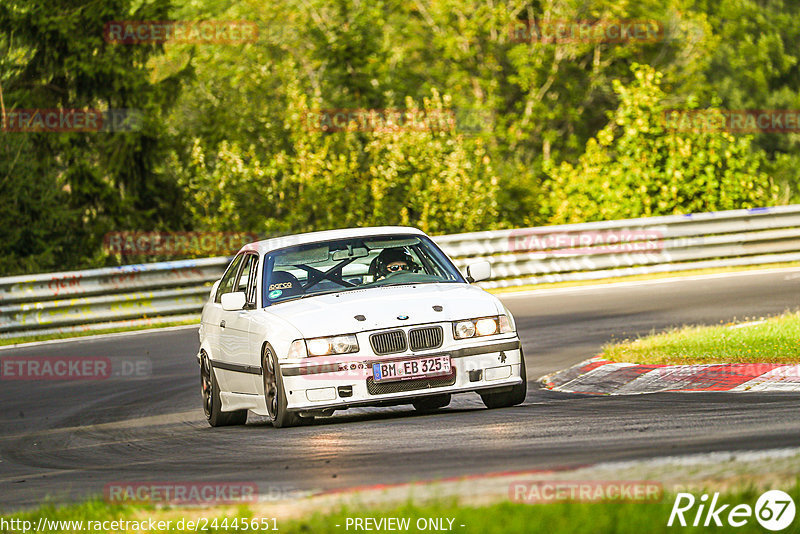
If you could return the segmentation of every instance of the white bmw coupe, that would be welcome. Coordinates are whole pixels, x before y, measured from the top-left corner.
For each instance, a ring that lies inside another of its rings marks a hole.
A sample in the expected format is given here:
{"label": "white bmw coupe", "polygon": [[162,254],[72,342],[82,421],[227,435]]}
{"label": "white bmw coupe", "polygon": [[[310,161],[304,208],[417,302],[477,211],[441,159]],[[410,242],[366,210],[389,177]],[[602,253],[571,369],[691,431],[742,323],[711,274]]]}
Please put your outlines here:
{"label": "white bmw coupe", "polygon": [[230,263],[221,279],[215,283],[201,316],[199,359],[204,412],[211,427],[246,423],[247,410],[268,417],[276,428],[295,425],[314,417],[357,406],[386,406],[411,404],[419,411],[433,411],[449,404],[452,393],[477,392],[488,408],[508,407],[524,402],[527,388],[523,353],[512,315],[497,298],[470,283],[490,277],[490,263],[483,261],[467,266],[466,279],[434,242],[420,230],[404,227],[380,227],[315,232],[246,244]]}

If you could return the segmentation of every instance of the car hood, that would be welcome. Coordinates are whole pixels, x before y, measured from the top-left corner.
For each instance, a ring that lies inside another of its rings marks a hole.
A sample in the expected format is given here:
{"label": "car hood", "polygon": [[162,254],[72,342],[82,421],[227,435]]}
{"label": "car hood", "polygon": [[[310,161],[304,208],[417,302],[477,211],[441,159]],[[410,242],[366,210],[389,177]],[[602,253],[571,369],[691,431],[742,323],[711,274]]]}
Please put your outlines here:
{"label": "car hood", "polygon": [[[449,321],[501,314],[503,309],[496,297],[476,287],[458,283],[437,283],[362,289],[301,299],[273,305],[265,310],[278,316],[292,324],[307,338],[427,323]],[[356,320],[356,315],[364,315],[365,321]],[[441,311],[435,311],[434,306],[441,307]],[[408,319],[398,319],[407,315]]]}

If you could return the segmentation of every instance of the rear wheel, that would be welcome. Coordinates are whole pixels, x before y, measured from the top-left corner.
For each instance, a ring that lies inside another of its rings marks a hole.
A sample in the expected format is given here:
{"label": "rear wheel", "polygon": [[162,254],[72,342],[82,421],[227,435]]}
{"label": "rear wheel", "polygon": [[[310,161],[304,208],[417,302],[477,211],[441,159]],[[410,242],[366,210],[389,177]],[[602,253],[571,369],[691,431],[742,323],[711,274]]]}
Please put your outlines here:
{"label": "rear wheel", "polygon": [[522,379],[522,383],[511,387],[510,391],[506,391],[499,393],[493,393],[489,392],[480,394],[482,400],[486,407],[491,409],[509,407],[521,404],[525,400],[527,392],[527,378],[524,357],[520,348],[520,375]]}
{"label": "rear wheel", "polygon": [[236,425],[240,425],[245,423],[247,418],[247,410],[242,410],[230,412],[222,412],[219,387],[208,356],[204,353],[201,360],[201,391],[203,402],[204,413],[208,422],[212,427]]}
{"label": "rear wheel", "polygon": [[275,428],[279,428],[295,426],[301,423],[301,419],[296,413],[288,411],[285,391],[280,373],[280,369],[277,363],[277,358],[270,346],[266,345],[263,352],[262,363],[262,374],[264,383],[265,399],[269,418]]}
{"label": "rear wheel", "polygon": [[424,412],[432,412],[449,405],[451,398],[451,394],[442,394],[440,395],[428,396],[414,399],[412,403],[416,411]]}

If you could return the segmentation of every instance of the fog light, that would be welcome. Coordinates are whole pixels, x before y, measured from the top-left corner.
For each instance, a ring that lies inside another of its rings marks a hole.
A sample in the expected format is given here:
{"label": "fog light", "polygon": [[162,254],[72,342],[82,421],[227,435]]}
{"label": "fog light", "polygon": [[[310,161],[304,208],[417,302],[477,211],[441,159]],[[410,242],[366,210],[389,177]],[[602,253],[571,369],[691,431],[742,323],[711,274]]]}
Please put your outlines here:
{"label": "fog light", "polygon": [[481,370],[472,370],[468,372],[470,382],[477,382],[481,380],[482,379],[483,371]]}

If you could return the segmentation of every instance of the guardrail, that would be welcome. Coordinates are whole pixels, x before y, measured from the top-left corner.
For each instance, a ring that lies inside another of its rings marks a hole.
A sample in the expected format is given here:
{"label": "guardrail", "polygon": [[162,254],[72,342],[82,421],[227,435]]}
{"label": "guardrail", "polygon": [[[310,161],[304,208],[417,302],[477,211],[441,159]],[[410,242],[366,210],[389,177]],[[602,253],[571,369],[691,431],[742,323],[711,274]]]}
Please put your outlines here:
{"label": "guardrail", "polygon": [[[492,263],[493,279],[478,284],[486,288],[510,287],[551,282],[600,279],[619,276],[710,268],[800,261],[800,205],[588,223],[438,236],[433,238],[462,270],[471,262],[486,260]],[[126,266],[80,271],[0,278],[0,338],[10,338],[33,335],[180,321],[197,319],[213,282],[219,278],[230,258],[208,258]]]}

